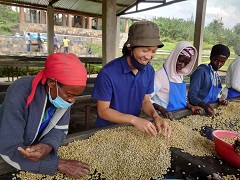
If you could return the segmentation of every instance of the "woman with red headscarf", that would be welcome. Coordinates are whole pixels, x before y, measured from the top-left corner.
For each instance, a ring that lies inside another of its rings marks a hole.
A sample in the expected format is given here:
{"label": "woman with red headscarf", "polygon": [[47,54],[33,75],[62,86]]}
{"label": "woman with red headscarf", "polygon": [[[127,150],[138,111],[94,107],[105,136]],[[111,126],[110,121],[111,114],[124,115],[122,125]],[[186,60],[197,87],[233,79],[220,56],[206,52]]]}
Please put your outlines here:
{"label": "woman with red headscarf", "polygon": [[76,96],[82,93],[86,86],[87,73],[85,67],[75,54],[55,53],[47,57],[44,70],[40,71],[35,77],[23,77],[15,81],[8,89],[3,103],[0,107],[0,155],[7,163],[19,170],[23,170],[36,173],[53,175],[58,170],[77,179],[85,175],[89,172],[89,166],[79,161],[61,159],[56,155],[60,144],[67,135],[70,116],[70,107],[75,101]]}

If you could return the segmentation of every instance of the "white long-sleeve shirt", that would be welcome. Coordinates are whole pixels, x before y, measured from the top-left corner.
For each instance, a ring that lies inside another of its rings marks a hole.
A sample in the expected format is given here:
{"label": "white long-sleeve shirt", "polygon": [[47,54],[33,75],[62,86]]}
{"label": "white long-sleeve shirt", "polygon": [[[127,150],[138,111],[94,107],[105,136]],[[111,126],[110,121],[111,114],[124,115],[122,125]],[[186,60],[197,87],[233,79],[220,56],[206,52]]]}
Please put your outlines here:
{"label": "white long-sleeve shirt", "polygon": [[222,92],[222,98],[226,99],[227,98],[228,90],[227,88],[233,88],[235,90],[240,92],[240,56],[237,56],[231,63],[228,68],[226,75],[226,87]]}

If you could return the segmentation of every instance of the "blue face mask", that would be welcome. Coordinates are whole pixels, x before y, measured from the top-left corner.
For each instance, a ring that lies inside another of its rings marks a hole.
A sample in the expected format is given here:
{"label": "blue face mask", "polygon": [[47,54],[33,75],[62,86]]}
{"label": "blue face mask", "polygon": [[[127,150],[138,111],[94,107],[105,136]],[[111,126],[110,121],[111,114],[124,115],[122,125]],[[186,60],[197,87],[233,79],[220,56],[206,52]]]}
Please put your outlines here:
{"label": "blue face mask", "polygon": [[70,107],[73,103],[69,103],[61,98],[62,97],[58,96],[58,88],[56,84],[57,92],[57,97],[53,100],[50,93],[50,87],[49,90],[48,94],[49,96],[49,101],[57,108],[66,108]]}
{"label": "blue face mask", "polygon": [[144,65],[138,62],[132,54],[130,57],[131,63],[134,67],[140,71],[144,70],[144,68],[148,65]]}

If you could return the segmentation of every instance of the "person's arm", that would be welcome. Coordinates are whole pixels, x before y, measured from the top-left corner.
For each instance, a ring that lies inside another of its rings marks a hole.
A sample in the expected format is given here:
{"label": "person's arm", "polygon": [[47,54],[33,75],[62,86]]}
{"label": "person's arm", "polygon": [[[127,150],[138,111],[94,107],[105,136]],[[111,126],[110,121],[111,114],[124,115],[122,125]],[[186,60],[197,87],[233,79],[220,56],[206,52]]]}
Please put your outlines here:
{"label": "person's arm", "polygon": [[[81,177],[86,176],[89,172],[89,165],[86,164],[81,162],[82,161],[63,159],[59,159],[58,164],[58,169],[59,171],[68,175],[74,178],[74,179],[78,179]],[[29,146],[25,149],[24,149],[20,147],[18,149],[24,157],[32,161],[36,162],[41,160],[49,154],[49,153],[53,152],[53,149],[51,145],[45,144],[40,143],[32,146]],[[61,132],[57,132],[57,134],[61,134]],[[57,151],[53,153],[57,155]],[[45,139],[50,137],[44,137]]]}
{"label": "person's arm", "polygon": [[155,127],[151,122],[139,117],[129,114],[125,114],[110,108],[110,102],[105,101],[97,100],[97,108],[98,114],[101,118],[114,123],[123,124],[128,124],[132,125],[138,129],[139,130],[151,136],[156,136],[157,132],[156,128]]}
{"label": "person's arm", "polygon": [[76,160],[70,160],[60,159],[59,162],[58,167],[58,171],[59,171],[72,177],[75,179],[80,179],[82,177],[86,176],[89,172],[89,166],[86,164]]}
{"label": "person's arm", "polygon": [[153,120],[156,126],[158,132],[160,133],[162,130],[163,128],[164,132],[164,136],[170,137],[171,133],[171,129],[167,121],[163,120],[158,114],[154,108],[150,100],[150,95],[148,94],[147,93],[144,97],[142,104],[142,108],[143,112],[149,116],[149,117],[153,118]]}
{"label": "person's arm", "polygon": [[202,108],[198,106],[194,106],[187,102],[187,108],[191,110],[193,114],[203,114],[203,109]]}
{"label": "person's arm", "polygon": [[[161,68],[156,74],[155,72],[154,81],[154,90],[152,94],[151,92],[150,99],[151,97],[151,102],[153,105],[155,109],[160,111],[163,117],[173,120],[173,116],[172,113],[162,106],[158,104],[161,104],[161,97],[158,96],[158,93],[162,91],[161,90],[164,85],[164,84],[169,83],[169,81],[165,74],[166,74],[165,71],[162,71],[164,69]],[[163,74],[162,72],[163,72],[165,73]]]}
{"label": "person's arm", "polygon": [[70,118],[70,109],[69,107],[66,111],[54,127],[48,133],[44,135],[44,137],[40,139],[39,143],[41,143],[49,145],[53,148],[53,151],[56,155],[61,142],[65,139],[68,131],[68,129]]}
{"label": "person's arm", "polygon": [[[195,106],[199,106],[203,108],[206,112],[207,114],[211,116],[215,114],[214,108],[209,104],[204,102],[199,96],[202,92],[203,95],[203,88],[206,92],[205,93],[207,97],[207,95],[209,90],[207,84],[207,80],[209,80],[210,76],[207,70],[209,69],[202,67],[201,68],[197,68],[193,73],[190,78],[190,85],[188,93],[188,99],[189,103]],[[201,88],[203,85],[206,88],[204,89],[203,87],[201,91]]]}
{"label": "person's arm", "polygon": [[40,143],[35,145],[29,146],[27,146],[26,149],[21,148],[23,147],[18,147],[18,149],[24,157],[25,158],[29,159],[30,160],[35,162],[39,161],[49,154],[52,150],[52,147],[46,144],[45,144]]}
{"label": "person's arm", "polygon": [[214,109],[210,104],[202,102],[201,102],[197,105],[203,108],[207,114],[211,116],[215,114],[215,110]]}
{"label": "person's arm", "polygon": [[195,105],[199,105],[199,103],[203,101],[199,96],[201,87],[202,85],[206,86],[205,80],[206,76],[205,78],[205,73],[203,69],[196,69],[190,77],[190,84],[188,92],[188,99],[189,103],[192,103],[190,104],[197,106]]}
{"label": "person's arm", "polygon": [[171,120],[175,119],[173,118],[173,114],[165,108],[156,103],[153,103],[153,108],[154,106],[155,110],[159,110],[163,116],[164,117],[170,119]]}
{"label": "person's arm", "polygon": [[125,114],[111,108],[110,107],[110,102],[107,101],[97,100],[97,108],[98,114],[101,118],[114,123],[123,124],[132,124],[132,123],[137,117],[133,115],[127,114]]}
{"label": "person's arm", "polygon": [[219,104],[220,105],[226,105],[224,106],[228,105],[229,101],[225,99],[221,98],[218,98],[217,101]]}
{"label": "person's arm", "polygon": [[[17,85],[15,84],[11,85],[6,94],[4,103],[0,106],[0,111],[3,112],[1,121],[0,134],[0,153],[2,158],[9,164],[17,169],[36,173],[53,175],[57,171],[58,163],[59,159],[57,155],[57,151],[61,141],[67,136],[62,130],[53,128],[41,141],[40,144],[31,145],[37,131],[45,98],[39,96],[38,102],[32,101],[36,104],[30,104],[29,109],[26,108],[26,100],[29,93],[29,87],[23,83],[28,83],[31,81],[25,81],[29,78],[22,78],[19,80]],[[33,157],[29,155],[29,158],[25,158],[21,150],[25,150],[28,152],[33,152],[28,147],[29,145],[34,148],[33,150],[35,158],[31,159]],[[58,125],[65,124],[70,121],[65,119],[60,121],[59,121]],[[70,116],[70,110],[65,114],[66,118]],[[36,160],[34,163],[33,159]],[[45,92],[45,88],[43,87],[43,88]],[[36,159],[36,155],[38,156]]]}
{"label": "person's arm", "polygon": [[[36,128],[34,121],[31,127],[33,131],[26,132],[26,127],[29,126],[28,121],[29,120],[25,119],[28,116],[25,113],[26,99],[19,96],[19,92],[23,93],[21,87],[17,87],[16,89],[18,93],[7,93],[6,97],[8,98],[4,103],[3,108],[4,106],[4,111],[2,119],[1,127],[0,132],[0,153],[2,158],[9,164],[17,169],[36,173],[47,174],[53,175],[57,169],[58,160],[57,155],[50,154],[44,158],[46,160],[41,160],[34,162],[24,157],[18,149],[19,147],[23,149],[27,148],[25,144],[30,144],[33,139],[31,139],[35,136]],[[12,101],[12,99],[13,98],[16,100]]]}

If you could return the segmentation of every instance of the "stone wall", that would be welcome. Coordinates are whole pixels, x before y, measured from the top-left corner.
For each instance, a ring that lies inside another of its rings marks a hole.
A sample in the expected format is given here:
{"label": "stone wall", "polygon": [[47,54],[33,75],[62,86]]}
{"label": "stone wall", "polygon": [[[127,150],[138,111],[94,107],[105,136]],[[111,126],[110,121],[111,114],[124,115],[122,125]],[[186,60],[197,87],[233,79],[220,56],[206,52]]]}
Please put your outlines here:
{"label": "stone wall", "polygon": [[[54,31],[59,43],[60,51],[63,51],[62,40],[65,36],[72,41],[69,48],[70,52],[77,54],[78,56],[82,56],[87,55],[87,44],[91,43],[102,46],[102,31],[100,30],[89,29],[69,27],[65,26],[54,26]],[[6,36],[0,35],[0,54],[9,55],[19,55],[26,54],[25,34],[28,32],[33,33],[39,33],[42,35],[47,37],[47,28],[46,24],[21,23],[19,27],[19,35],[15,36]],[[32,39],[31,50],[30,54],[37,55],[45,55],[47,52],[47,42],[43,44],[44,52],[40,53],[37,52],[37,43],[36,39]],[[120,47],[122,47],[123,43],[127,40],[127,33],[120,33]]]}

